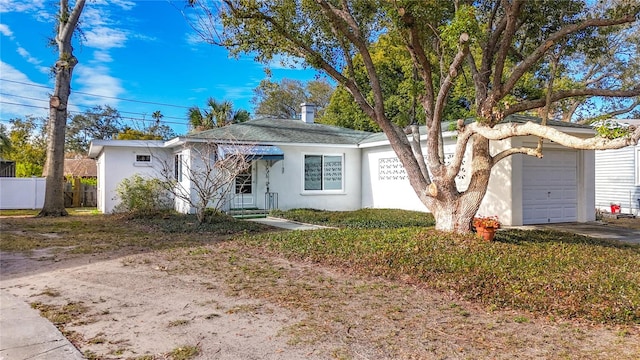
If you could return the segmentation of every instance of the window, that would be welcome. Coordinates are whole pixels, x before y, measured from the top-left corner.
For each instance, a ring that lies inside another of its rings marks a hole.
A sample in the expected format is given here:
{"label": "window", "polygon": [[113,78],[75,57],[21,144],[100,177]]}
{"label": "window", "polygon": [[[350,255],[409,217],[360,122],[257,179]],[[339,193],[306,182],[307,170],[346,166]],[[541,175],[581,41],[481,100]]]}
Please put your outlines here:
{"label": "window", "polygon": [[141,163],[150,163],[151,161],[151,155],[145,154],[139,154],[141,155],[136,155],[136,162]]}
{"label": "window", "polygon": [[343,155],[304,155],[304,190],[311,191],[338,190],[343,190]]}
{"label": "window", "polygon": [[174,167],[175,179],[179,182],[183,181],[182,180],[182,169],[183,165],[182,160],[183,157],[182,154],[176,154],[175,157],[174,163]]}
{"label": "window", "polygon": [[250,166],[242,172],[236,176],[235,181],[235,194],[252,194],[252,170]]}

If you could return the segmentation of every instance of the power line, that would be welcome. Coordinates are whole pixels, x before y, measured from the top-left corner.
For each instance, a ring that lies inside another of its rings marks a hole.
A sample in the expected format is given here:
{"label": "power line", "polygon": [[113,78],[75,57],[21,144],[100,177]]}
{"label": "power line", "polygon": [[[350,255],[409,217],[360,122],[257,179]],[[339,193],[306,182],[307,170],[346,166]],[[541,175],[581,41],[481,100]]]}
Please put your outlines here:
{"label": "power line", "polygon": [[[35,98],[5,93],[0,92],[0,95],[8,96],[13,97],[37,101],[45,102],[49,103],[49,100],[39,98]],[[117,112],[121,114],[130,114],[146,116],[148,113],[144,113],[125,111],[121,111],[116,109]],[[163,115],[162,117],[164,118],[180,120],[185,120],[185,118],[183,117],[167,116]],[[94,107],[87,105],[75,105],[75,106],[90,109]],[[34,105],[22,104],[13,104],[15,105],[30,106]],[[70,113],[72,112],[77,113],[81,113],[76,111],[69,111]]]}
{"label": "power line", "polygon": [[[46,110],[49,108],[47,107],[42,107],[34,105],[16,103],[4,101],[0,100],[0,104],[4,104],[20,106],[26,107],[35,108]],[[126,120],[132,121],[151,122],[159,122],[154,119],[149,119],[132,117],[120,116],[121,119]],[[160,123],[180,125],[189,125],[184,122],[171,122],[173,121],[159,120]],[[83,112],[77,111],[69,111],[68,114],[84,114]],[[0,120],[3,122],[10,122],[10,120]],[[171,117],[174,118],[179,119],[181,118]],[[138,113],[132,113],[135,114],[140,114]],[[141,114],[144,115],[146,114]]]}
{"label": "power line", "polygon": [[[191,107],[187,106],[171,104],[155,102],[139,100],[129,99],[95,94],[79,91],[74,91],[72,92],[79,94],[97,97],[118,100],[139,103],[155,105],[174,107],[188,109]],[[42,85],[23,82],[14,80],[4,79],[0,78],[0,81],[4,81],[23,85],[43,88],[47,89],[52,90],[50,87]]]}

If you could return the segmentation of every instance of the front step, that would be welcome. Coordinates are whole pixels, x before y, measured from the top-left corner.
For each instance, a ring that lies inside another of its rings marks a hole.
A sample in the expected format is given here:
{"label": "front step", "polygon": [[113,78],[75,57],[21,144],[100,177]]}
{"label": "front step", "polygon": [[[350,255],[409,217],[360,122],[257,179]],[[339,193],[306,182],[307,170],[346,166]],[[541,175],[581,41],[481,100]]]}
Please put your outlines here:
{"label": "front step", "polygon": [[235,218],[264,218],[268,216],[270,210],[252,208],[250,209],[231,209],[226,213]]}

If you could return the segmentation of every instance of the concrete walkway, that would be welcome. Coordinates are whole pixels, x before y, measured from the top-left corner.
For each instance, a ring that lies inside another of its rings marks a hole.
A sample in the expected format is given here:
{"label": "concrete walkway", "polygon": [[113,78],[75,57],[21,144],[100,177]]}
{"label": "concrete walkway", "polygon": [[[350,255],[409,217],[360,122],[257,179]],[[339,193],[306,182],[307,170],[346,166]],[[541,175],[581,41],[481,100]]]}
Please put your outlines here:
{"label": "concrete walkway", "polygon": [[247,219],[247,221],[251,221],[256,222],[275,227],[283,228],[289,230],[313,230],[325,228],[330,228],[328,227],[319,225],[309,224],[302,223],[280,218],[270,217],[262,218]]}
{"label": "concrete walkway", "polygon": [[594,222],[580,223],[563,223],[543,225],[538,225],[518,226],[513,228],[516,228],[525,230],[538,229],[548,229],[572,233],[591,237],[601,239],[620,241],[635,244],[640,244],[640,230],[635,230],[623,227],[612,225],[598,221],[592,221]]}
{"label": "concrete walkway", "polygon": [[80,352],[66,339],[54,325],[40,315],[38,311],[32,308],[25,302],[4,291],[0,291],[0,360],[24,360],[29,359],[40,360],[67,360],[84,359]]}

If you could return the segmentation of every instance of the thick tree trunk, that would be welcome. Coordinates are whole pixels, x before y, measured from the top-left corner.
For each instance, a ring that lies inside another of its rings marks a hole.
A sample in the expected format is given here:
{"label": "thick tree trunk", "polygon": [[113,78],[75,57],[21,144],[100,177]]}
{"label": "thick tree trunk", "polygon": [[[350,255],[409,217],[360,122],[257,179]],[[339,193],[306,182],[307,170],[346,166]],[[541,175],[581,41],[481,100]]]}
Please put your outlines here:
{"label": "thick tree trunk", "polygon": [[430,209],[434,216],[436,222],[435,229],[443,231],[461,233],[470,233],[472,221],[480,206],[483,196],[475,193],[466,193],[460,194],[453,185],[439,188],[437,197],[432,199],[430,203]]}
{"label": "thick tree trunk", "polygon": [[73,49],[71,43],[73,35],[86,0],[76,1],[73,11],[69,13],[68,0],[60,0],[57,32],[55,40],[58,46],[59,58],[55,65],[56,78],[54,92],[50,99],[50,110],[48,128],[49,141],[47,148],[47,157],[44,172],[46,178],[45,197],[43,208],[38,216],[63,216],[67,215],[64,205],[64,149],[68,99],[70,94],[72,73],[77,61],[73,54]]}
{"label": "thick tree trunk", "polygon": [[485,139],[476,137],[472,143],[472,173],[468,188],[460,193],[454,179],[439,179],[436,175],[431,185],[426,189],[418,193],[422,201],[433,214],[436,222],[435,229],[444,231],[460,233],[471,233],[473,218],[477,213],[482,201],[486,194],[490,177],[492,161],[489,152],[489,142]]}
{"label": "thick tree trunk", "polygon": [[46,177],[45,198],[44,206],[38,216],[63,216],[67,215],[64,204],[64,149],[68,99],[70,92],[70,83],[73,68],[78,61],[72,55],[67,61],[59,60],[56,63],[56,87],[53,95],[50,100],[50,111],[48,129],[48,133],[47,158],[44,171],[44,176]]}

